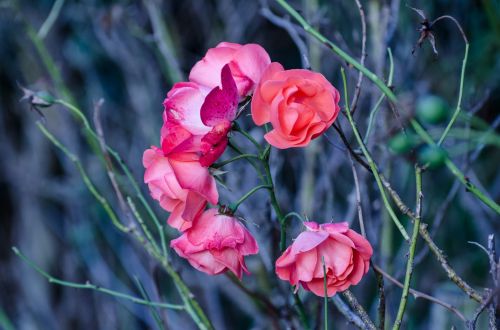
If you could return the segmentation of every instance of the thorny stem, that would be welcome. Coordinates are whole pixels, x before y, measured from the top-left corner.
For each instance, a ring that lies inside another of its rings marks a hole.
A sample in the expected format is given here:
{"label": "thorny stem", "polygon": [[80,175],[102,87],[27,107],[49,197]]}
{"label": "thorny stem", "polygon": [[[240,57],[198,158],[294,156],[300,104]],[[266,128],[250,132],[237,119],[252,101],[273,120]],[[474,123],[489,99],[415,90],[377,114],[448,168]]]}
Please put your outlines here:
{"label": "thorny stem", "polygon": [[79,159],[76,155],[72,153],[53,135],[48,131],[42,123],[38,122],[37,121],[36,125],[49,141],[60,150],[74,163],[78,170],[84,182],[88,189],[95,198],[101,205],[104,209],[110,218],[114,226],[119,230],[125,233],[129,232],[132,228],[127,227],[122,224],[113,210],[106,199],[99,193],[94,185],[88,176]]}
{"label": "thorny stem", "polygon": [[[340,49],[325,37],[311,27],[300,14],[296,11],[284,0],[276,0],[281,6],[299,22],[306,31],[318,40],[322,42],[343,59],[365,74],[387,97],[394,105],[398,103],[397,98],[390,88],[383,83],[377,76],[366,68],[362,66],[354,59]],[[420,234],[434,254],[447,274],[449,278],[471,298],[479,302],[483,300],[482,296],[467,284],[451,267],[443,253],[434,242],[427,231],[427,224],[421,223],[419,227]],[[464,185],[478,198],[500,215],[500,206],[475,187],[471,182],[467,180],[463,174],[449,158],[445,164],[459,180]],[[402,201],[397,192],[392,189],[388,181],[384,179],[384,184],[393,199],[400,210],[414,221],[415,217],[413,213]],[[414,118],[410,122],[419,135],[430,145],[436,144]],[[350,150],[354,158],[359,161],[360,159],[358,155]]]}
{"label": "thorny stem", "polygon": [[[322,43],[348,63],[360,71],[374,83],[387,97],[394,105],[400,105],[396,96],[393,92],[378,76],[362,65],[356,60],[346,53],[309,24],[299,13],[288,4],[286,0],[276,0],[286,11],[298,21],[305,31]],[[487,205],[499,214],[500,214],[500,206],[488,197],[478,189],[471,189],[472,193]],[[469,184],[462,180],[463,175],[450,160],[446,165],[455,176],[466,186]],[[411,119],[412,126],[416,124],[419,125],[415,119]],[[422,138],[425,137],[419,134]]]}
{"label": "thorny stem", "polygon": [[[42,124],[38,122],[37,125],[42,132],[48,139],[74,162],[82,176],[84,182],[94,196],[104,208],[115,226],[121,231],[126,233],[133,232],[137,240],[144,246],[148,253],[160,263],[173,280],[186,307],[186,310],[200,329],[213,329],[212,325],[191,293],[180,277],[175,271],[164,256],[160,252],[155,249],[150,247],[149,243],[132,228],[126,228],[119,222],[118,218],[105,198],[98,193],[86,173],[79,159],[73,154],[52,135]],[[162,244],[164,249],[165,247],[164,242]]]}
{"label": "thorny stem", "polygon": [[104,144],[103,148],[113,157],[127,177],[135,192],[137,197],[156,226],[161,241],[163,253],[166,259],[167,253],[164,229],[156,215],[145,198],[139,186],[129,169],[116,151],[103,142],[99,137],[99,136],[92,128],[87,118],[79,108],[67,101],[58,99],[54,102],[63,106],[71,112],[76,117],[81,121],[85,131],[92,138],[97,142]]}
{"label": "thorny stem", "polygon": [[340,313],[342,313],[346,320],[351,323],[359,329],[365,330],[365,326],[363,322],[359,316],[354,312],[350,309],[350,308],[340,297],[340,295],[334,295],[331,299],[334,305],[336,306]]}
{"label": "thorny stem", "polygon": [[396,319],[393,326],[393,330],[397,330],[400,328],[403,318],[407,302],[411,279],[413,272],[413,261],[415,253],[418,236],[421,217],[422,201],[423,196],[422,191],[422,186],[421,169],[418,165],[415,167],[416,187],[416,218],[414,222],[414,226],[410,245],[405,277],[403,290],[397,314]]}
{"label": "thorny stem", "polygon": [[349,290],[346,290],[342,292],[342,294],[346,299],[351,306],[357,313],[365,325],[366,329],[373,330],[377,329],[376,328],[376,327],[363,307],[359,303],[356,298]]}
{"label": "thorny stem", "polygon": [[[212,325],[191,293],[176,271],[172,268],[168,262],[166,252],[166,246],[163,228],[160,224],[156,216],[144,197],[137,183],[128,168],[122,160],[117,152],[108,147],[108,151],[118,162],[128,178],[136,192],[137,196],[153,220],[156,226],[159,231],[165,256],[156,253],[150,249],[149,245],[144,242],[142,236],[135,236],[142,243],[147,251],[161,263],[174,282],[190,316],[200,329],[213,329]],[[98,141],[98,137],[90,127],[88,121],[78,108],[72,105],[74,98],[64,83],[60,72],[42,40],[31,26],[27,24],[27,32],[43,62],[53,81],[57,90],[61,91],[64,98],[71,101],[69,103],[60,99],[58,103],[64,105],[75,114],[79,114],[87,131]]]}
{"label": "thorny stem", "polygon": [[[155,221],[161,238],[164,255],[155,249],[151,249],[148,242],[144,241],[143,236],[138,236],[134,229],[134,233],[139,242],[144,246],[151,256],[157,259],[173,280],[186,307],[186,310],[200,329],[213,329],[212,325],[191,293],[180,277],[170,265],[166,258],[166,247],[163,228],[158,221]],[[36,123],[44,135],[70,158],[76,165],[83,178],[84,181],[89,189],[105,209],[116,227],[124,232],[129,232],[130,228],[125,228],[119,221],[116,215],[105,198],[99,194],[89,179],[78,158],[67,150],[41,123]],[[139,198],[145,205],[149,206],[143,197],[138,186],[130,172],[114,150],[108,147],[109,151],[122,166],[130,180],[136,188]],[[76,107],[64,101],[58,101],[67,107],[80,117],[84,126],[91,136],[97,139],[96,133],[91,129],[87,119]]]}
{"label": "thorny stem", "polygon": [[431,250],[447,274],[448,278],[453,282],[472,299],[478,302],[483,302],[483,297],[460,277],[450,265],[447,258],[444,254],[434,242],[431,237],[427,229],[428,224],[421,223],[419,227],[420,236],[424,239]]}
{"label": "thorny stem", "polygon": [[[453,306],[447,303],[427,294],[410,288],[409,291],[414,297],[415,299],[420,298],[425,299],[431,302],[438,304],[456,314],[461,320],[465,322],[466,320],[463,314],[459,311]],[[400,282],[396,279],[383,270],[378,266],[372,263],[373,269],[393,283],[403,289],[404,284]]]}
{"label": "thorny stem", "polygon": [[409,237],[404,227],[400,222],[390,204],[385,193],[385,190],[381,181],[378,169],[376,165],[366,147],[357,128],[356,124],[353,119],[349,107],[348,103],[347,86],[345,72],[342,67],[341,71],[344,87],[344,92],[346,103],[345,102],[346,107],[345,112],[352,129],[357,141],[360,146],[363,153],[374,176],[383,200],[384,205],[396,226],[401,233],[405,240],[408,241]]}
{"label": "thorny stem", "polygon": [[67,281],[58,279],[49,274],[43,270],[39,267],[22,253],[21,253],[17,247],[12,247],[13,252],[27,264],[31,268],[47,279],[51,283],[69,287],[80,289],[87,289],[94,290],[100,292],[119,298],[128,300],[138,304],[162,308],[181,310],[185,309],[185,305],[180,305],[164,303],[153,302],[138,298],[130,295],[105,288],[99,286],[88,282],[84,284]]}
{"label": "thorny stem", "polygon": [[144,233],[146,237],[152,245],[153,247],[156,251],[160,251],[160,249],[157,244],[148,228],[144,222],[143,218],[137,210],[137,209],[134,203],[130,197],[127,197],[127,203]]}
{"label": "thorny stem", "polygon": [[[47,49],[43,41],[43,31],[49,29],[42,27],[38,33],[27,23],[27,33],[36,49],[52,79],[57,90],[61,92],[63,97],[70,101],[58,100],[54,101],[64,106],[71,111],[73,115],[81,119],[86,131],[97,141],[100,141],[97,135],[91,128],[88,121],[81,111],[71,103],[75,103],[74,98],[69,90],[64,83],[61,73]],[[162,246],[165,246],[165,240],[163,228],[160,224],[158,219],[147,202],[129,169],[121,159],[118,153],[109,147],[107,147],[108,151],[117,161],[132,185],[139,199],[154,222],[159,231],[162,242]],[[56,12],[56,6],[55,4],[51,12]],[[167,257],[166,250],[164,247],[164,252],[165,258]],[[49,17],[46,21],[49,21]]]}

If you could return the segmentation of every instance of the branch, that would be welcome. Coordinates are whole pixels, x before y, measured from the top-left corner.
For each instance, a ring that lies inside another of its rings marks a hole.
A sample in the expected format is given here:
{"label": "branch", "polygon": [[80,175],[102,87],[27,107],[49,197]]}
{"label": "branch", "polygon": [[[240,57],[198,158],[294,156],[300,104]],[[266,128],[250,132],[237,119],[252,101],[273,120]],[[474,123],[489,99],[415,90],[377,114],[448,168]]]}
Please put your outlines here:
{"label": "branch", "polygon": [[[410,288],[409,291],[415,299],[422,298],[442,306],[457,315],[462,321],[466,322],[466,317],[452,305],[442,301],[434,297],[427,294]],[[403,289],[404,285],[396,279],[387,273],[377,265],[373,264],[373,268],[380,273],[386,278],[393,283],[399,287]]]}
{"label": "branch", "polygon": [[359,316],[351,310],[347,304],[337,295],[336,295],[331,298],[333,302],[337,308],[344,316],[347,320],[358,328],[361,329],[365,329],[365,326],[363,322]]}
{"label": "branch", "polygon": [[[288,4],[286,0],[276,0],[289,14],[295,18],[304,29],[308,33],[326,46],[348,63],[360,71],[372,81],[387,97],[391,106],[400,105],[396,96],[390,88],[374,73],[362,65],[356,60],[345,52],[314,28],[294,9]],[[461,173],[451,160],[447,159],[446,164],[448,168],[473,194],[500,215],[500,206],[494,201],[483,193],[475,186],[464,177],[463,173]],[[421,138],[431,145],[435,145],[433,140],[414,118],[410,122]],[[417,130],[419,126],[422,130]]]}
{"label": "branch", "polygon": [[297,30],[297,27],[287,19],[277,16],[272,13],[266,5],[260,11],[261,15],[268,19],[271,23],[284,29],[287,31],[290,37],[295,44],[301,56],[301,61],[303,69],[310,69],[311,65],[310,65],[307,47],[305,43],[301,38]]}
{"label": "branch", "polygon": [[357,313],[363,322],[365,326],[364,328],[371,330],[375,330],[377,328],[376,327],[365,310],[359,303],[356,298],[349,290],[345,290],[342,294],[347,300],[348,302],[351,306]]}
{"label": "branch", "polygon": [[128,300],[134,303],[144,305],[162,308],[165,308],[177,310],[184,310],[186,306],[164,303],[152,302],[142,299],[123,293],[115,291],[105,288],[98,286],[87,281],[85,284],[78,283],[61,280],[54,277],[49,274],[40,268],[32,261],[19,251],[16,247],[12,247],[13,252],[19,257],[31,268],[47,279],[49,283],[52,283],[64,286],[69,287],[80,289],[85,289],[94,290],[100,292],[119,298]]}
{"label": "branch", "polygon": [[397,330],[400,328],[403,318],[408,298],[408,294],[410,286],[411,279],[413,271],[413,261],[415,253],[416,245],[418,237],[418,228],[420,224],[421,217],[422,201],[423,196],[422,189],[421,168],[417,165],[415,169],[416,185],[416,194],[417,198],[416,207],[416,218],[414,222],[414,225],[409,252],[405,278],[402,294],[398,310],[396,319],[393,326],[393,330]]}
{"label": "branch", "polygon": [[390,204],[387,198],[379,173],[378,168],[376,164],[372,158],[365,145],[357,128],[356,124],[353,119],[347,101],[348,100],[346,79],[345,72],[343,68],[341,68],[342,78],[344,86],[344,92],[346,103],[346,107],[345,112],[354,134],[359,145],[363,153],[374,176],[382,198],[384,205],[393,221],[405,240],[408,241],[409,237],[404,227],[400,222]]}
{"label": "branch", "polygon": [[[357,6],[359,11],[361,23],[362,31],[361,52],[360,63],[363,67],[366,57],[366,20],[364,10],[362,5],[359,0],[355,0]],[[358,78],[350,108],[354,115],[358,103],[361,90],[361,86],[363,79],[363,75],[362,71],[359,71]]]}

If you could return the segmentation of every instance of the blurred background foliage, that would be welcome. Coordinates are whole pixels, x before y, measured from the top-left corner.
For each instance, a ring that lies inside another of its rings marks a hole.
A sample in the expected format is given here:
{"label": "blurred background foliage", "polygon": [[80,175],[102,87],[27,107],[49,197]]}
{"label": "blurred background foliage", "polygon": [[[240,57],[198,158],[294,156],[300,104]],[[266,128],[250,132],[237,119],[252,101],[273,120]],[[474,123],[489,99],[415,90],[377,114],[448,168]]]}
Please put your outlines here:
{"label": "blurred background foliage", "polygon": [[[16,246],[53,276],[83,283],[87,281],[139,296],[137,277],[153,300],[179,301],[170,280],[132,240],[114,230],[106,215],[87,190],[73,164],[45,139],[34,124],[41,116],[20,100],[23,95],[19,85],[35,90],[44,90],[79,106],[91,120],[96,102],[102,98],[101,118],[107,143],[119,152],[139,182],[143,182],[142,151],[159,141],[163,98],[174,82],[185,80],[192,65],[220,41],[262,44],[272,58],[288,68],[302,67],[306,55],[313,69],[320,71],[340,90],[340,67],[346,64],[297,28],[296,34],[306,45],[302,54],[286,29],[276,25],[277,17],[290,24],[287,15],[272,1],[225,0],[143,1],[55,1],[61,6],[50,29],[43,31],[54,1],[1,0],[0,5],[0,261],[0,329],[144,329],[157,327],[148,308],[90,291],[82,291],[50,284],[13,254],[10,246]],[[500,4],[493,0],[458,1],[442,0],[430,2],[412,1],[409,5],[423,9],[429,19],[445,14],[454,16],[463,27],[471,46],[465,77],[463,113],[445,144],[450,156],[481,189],[500,202],[499,144],[500,68]],[[394,56],[394,88],[411,110],[424,94],[440,95],[452,110],[456,103],[464,45],[461,35],[451,21],[441,20],[434,28],[438,57],[427,41],[411,55],[419,36],[420,17],[399,0],[361,0],[367,20],[367,66],[381,77],[388,77],[389,63],[386,48],[390,47]],[[286,211],[297,211],[316,221],[348,221],[359,230],[351,165],[345,147],[333,128],[307,148],[273,152],[272,161],[280,201]],[[464,189],[444,167],[424,173],[424,218],[456,271],[479,291],[492,286],[487,255],[470,241],[486,244],[487,235],[499,232],[499,218]],[[172,259],[217,329],[268,329],[273,319],[225,276],[211,277],[193,270],[173,254]],[[263,191],[242,205],[239,211],[261,246],[260,256],[249,258],[248,263],[253,275],[244,277],[245,286],[266,295],[281,311],[282,327],[299,327],[292,317],[287,285],[274,279],[273,271],[278,228]],[[402,281],[407,250],[384,211],[375,184],[368,172],[357,166],[362,192],[362,204],[368,238],[375,248],[374,262]],[[303,1],[291,2],[317,28],[355,58],[360,58],[362,37],[359,11],[355,1]],[[399,156],[388,151],[387,143],[412,113],[401,113],[399,120],[383,102],[367,143],[381,169],[410,206],[414,200],[413,155]],[[46,126],[79,157],[94,182],[117,210],[117,202],[99,157],[86,142],[79,123],[59,105],[42,110]],[[432,255],[423,253],[425,246],[419,242],[413,287],[451,303],[470,318],[477,306],[450,282]],[[408,329],[448,329],[453,325],[461,328],[464,324],[451,312],[427,301],[410,297],[406,320]],[[232,163],[222,178],[230,190],[220,187],[222,201],[230,202],[257,184],[257,177],[245,163]],[[381,93],[365,79],[355,117],[362,132],[366,131],[368,117]],[[374,318],[377,306],[376,281],[372,271],[353,292]],[[160,311],[167,328],[189,329],[195,326],[183,312]],[[301,291],[315,328],[321,327],[322,299]],[[388,322],[394,319],[401,290],[386,280]],[[331,323],[336,330],[351,328],[344,317],[330,304]],[[263,132],[246,115],[240,124],[261,140]],[[347,68],[351,96],[357,81],[357,71]],[[352,144],[356,145],[343,115],[338,120]],[[438,137],[445,124],[425,126]],[[289,238],[300,232],[299,224],[290,227]],[[163,221],[168,215],[152,203]],[[485,143],[484,132],[489,130],[491,139]],[[177,236],[174,230],[169,230],[170,238]]]}

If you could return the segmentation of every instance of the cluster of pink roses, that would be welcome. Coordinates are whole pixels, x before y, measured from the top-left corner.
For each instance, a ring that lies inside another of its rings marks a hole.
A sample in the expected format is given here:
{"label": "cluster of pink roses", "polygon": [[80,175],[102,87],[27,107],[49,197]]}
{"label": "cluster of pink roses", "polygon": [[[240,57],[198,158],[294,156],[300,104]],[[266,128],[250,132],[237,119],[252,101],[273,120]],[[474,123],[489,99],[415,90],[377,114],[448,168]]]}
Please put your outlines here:
{"label": "cluster of pink roses", "polygon": [[[182,232],[181,236],[171,241],[171,247],[198,270],[213,275],[229,270],[241,278],[243,270],[248,273],[244,260],[245,256],[258,253],[259,248],[253,236],[233,215],[229,208],[222,206],[218,207],[219,197],[214,177],[210,173],[209,168],[223,153],[228,143],[228,134],[236,117],[239,103],[252,94],[251,113],[256,126],[271,123],[272,129],[264,137],[268,143],[278,148],[303,147],[330,127],[339,113],[339,93],[321,74],[307,70],[286,70],[278,63],[271,63],[269,55],[261,46],[254,44],[242,45],[224,42],[208,51],[204,58],[195,64],[190,73],[188,82],[176,83],[168,93],[164,102],[163,125],[161,132],[160,147],[152,147],[144,152],[143,164],[146,169],[144,177],[151,194],[170,215],[167,223]],[[345,223],[319,225],[313,222],[307,222],[306,229],[276,262],[276,273],[281,279],[289,281],[293,285],[301,284],[305,288],[320,296],[324,295],[323,280],[326,275],[329,296],[359,282],[362,276],[367,272],[372,250],[368,241],[347,227]],[[327,271],[323,272],[322,259]]]}

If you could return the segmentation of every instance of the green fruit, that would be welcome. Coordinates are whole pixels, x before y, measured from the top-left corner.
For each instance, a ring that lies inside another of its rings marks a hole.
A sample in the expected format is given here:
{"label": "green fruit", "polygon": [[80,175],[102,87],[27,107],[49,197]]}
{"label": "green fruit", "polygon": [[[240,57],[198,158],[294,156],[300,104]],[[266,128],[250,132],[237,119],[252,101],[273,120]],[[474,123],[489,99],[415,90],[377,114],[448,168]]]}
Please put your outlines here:
{"label": "green fruit", "polygon": [[436,146],[432,146],[426,145],[421,148],[418,153],[418,159],[420,164],[426,166],[430,169],[438,168],[443,165],[447,157],[446,151],[440,147]]}
{"label": "green fruit", "polygon": [[432,95],[428,95],[423,97],[418,100],[416,108],[416,112],[417,116],[420,121],[432,124],[437,124],[443,122],[447,118],[449,110],[447,103],[441,98],[437,96]]}
{"label": "green fruit", "polygon": [[412,134],[411,133],[407,134],[401,132],[389,139],[389,147],[391,151],[395,154],[404,154],[408,152],[417,145],[417,141],[416,137]]}

